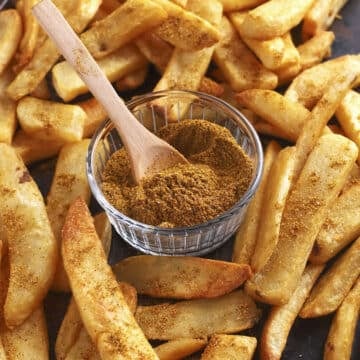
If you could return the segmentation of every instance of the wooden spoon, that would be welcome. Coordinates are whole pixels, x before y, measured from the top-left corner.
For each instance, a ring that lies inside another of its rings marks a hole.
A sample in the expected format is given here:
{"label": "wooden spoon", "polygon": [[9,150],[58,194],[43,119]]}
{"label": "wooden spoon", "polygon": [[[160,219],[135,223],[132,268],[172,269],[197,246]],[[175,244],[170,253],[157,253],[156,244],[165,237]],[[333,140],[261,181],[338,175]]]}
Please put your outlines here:
{"label": "wooden spoon", "polygon": [[103,105],[120,136],[129,156],[133,172],[134,180],[138,183],[141,178],[148,174],[152,174],[180,163],[188,163],[184,156],[167,143],[156,136],[143,126],[128,109],[123,101],[118,95],[104,74],[81,41],[72,29],[55,5],[49,0],[43,0],[32,8],[33,13],[45,31],[54,42],[64,57],[77,72],[97,100]]}

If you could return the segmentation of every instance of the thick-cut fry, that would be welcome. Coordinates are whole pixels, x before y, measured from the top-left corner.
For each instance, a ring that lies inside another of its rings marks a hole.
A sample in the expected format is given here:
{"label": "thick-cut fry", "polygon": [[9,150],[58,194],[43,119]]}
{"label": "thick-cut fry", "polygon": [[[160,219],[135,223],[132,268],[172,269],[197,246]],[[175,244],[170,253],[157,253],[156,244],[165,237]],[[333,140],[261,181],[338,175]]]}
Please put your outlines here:
{"label": "thick-cut fry", "polygon": [[352,241],[360,236],[360,183],[358,180],[354,180],[350,185],[343,190],[340,196],[336,199],[334,203],[328,211],[328,215],[318,235],[309,259],[313,263],[325,263],[334,256],[342,249]]}
{"label": "thick-cut fry", "polygon": [[160,6],[153,1],[147,0],[128,0],[114,11],[108,16],[100,21],[96,22],[92,27],[81,35],[80,38],[84,44],[95,58],[101,58],[107,55],[128,43],[144,32],[161,24],[167,17],[166,11]]}
{"label": "thick-cut fry", "polygon": [[286,304],[294,291],[303,272],[312,247],[320,228],[326,217],[326,211],[338,194],[344,184],[357,156],[357,148],[350,140],[339,135],[328,134],[321,137],[310,154],[298,179],[294,184],[286,201],[281,223],[278,242],[269,260],[260,272],[256,273],[245,285],[248,292],[255,298],[261,301],[276,305]]}
{"label": "thick-cut fry", "polygon": [[280,146],[277,142],[273,141],[267,146],[265,153],[263,174],[262,175],[262,179],[257,191],[250,203],[246,212],[245,217],[236,234],[232,257],[232,261],[238,263],[251,264],[251,258],[255,249],[258,230],[264,193],[267,185],[268,177],[272,164],[280,150]]}
{"label": "thick-cut fry", "polygon": [[148,67],[147,63],[144,67],[134,71],[134,72],[130,73],[117,81],[115,85],[116,89],[121,92],[135,89],[141,86],[144,82],[148,73]]}
{"label": "thick-cut fry", "polygon": [[245,36],[256,39],[262,40],[266,40],[283,35],[299,23],[314,2],[314,0],[305,0],[301,1],[295,0],[270,0],[250,11],[244,20],[241,26],[241,33]]}
{"label": "thick-cut fry", "polygon": [[302,306],[310,292],[314,284],[324,267],[321,265],[309,265],[305,270],[300,280],[296,289],[290,298],[288,303],[278,306],[272,308],[266,321],[262,332],[260,346],[260,354],[261,359],[280,360],[283,351],[285,347],[290,330]]}
{"label": "thick-cut fry", "polygon": [[211,336],[210,340],[201,357],[201,360],[227,360],[231,359],[252,360],[256,347],[257,343],[256,337],[252,337],[236,335],[224,335],[220,334]]}
{"label": "thick-cut fry", "polygon": [[220,84],[213,80],[207,77],[203,77],[203,78],[200,84],[198,91],[206,93],[217,97],[221,97],[224,92],[224,87]]}
{"label": "thick-cut fry", "polygon": [[[307,108],[312,109],[324,94],[327,88],[335,82],[337,77],[347,72],[351,69],[355,71],[360,68],[360,56],[354,55],[345,55],[325,62],[315,66],[300,73],[293,81],[285,92],[285,97],[295,102],[299,102]],[[355,86],[359,85],[360,77],[358,77],[357,82],[353,85]]]}
{"label": "thick-cut fry", "polygon": [[5,91],[5,90],[9,83],[13,80],[14,76],[10,68],[9,68],[0,74],[0,137],[0,142],[11,143],[16,129],[17,124],[16,115],[16,102],[9,98]]}
{"label": "thick-cut fry", "polygon": [[277,83],[277,76],[262,65],[242,41],[229,21],[226,17],[223,17],[220,27],[222,38],[219,43],[215,47],[213,58],[216,63],[223,73],[225,78],[231,86],[233,90],[240,91],[251,88],[261,88],[272,89],[276,87]]}
{"label": "thick-cut fry", "polygon": [[[115,81],[132,72],[145,66],[146,64],[146,59],[134,45],[129,44],[102,59],[98,60],[98,64],[108,78],[111,82]],[[59,96],[65,101],[69,101],[73,99],[77,96],[88,92],[88,88],[68,62],[64,61],[54,66],[52,70],[52,78],[54,87]]]}
{"label": "thick-cut fry", "polygon": [[34,98],[29,96],[20,100],[17,107],[17,115],[21,126],[24,131],[31,136],[43,140],[61,142],[72,142],[82,140],[84,123],[87,116],[80,106],[66,104]]}
{"label": "thick-cut fry", "polygon": [[6,360],[48,360],[49,349],[48,336],[45,315],[41,304],[21,325],[16,327],[12,330],[4,328],[0,331],[1,337],[6,355]]}
{"label": "thick-cut fry", "polygon": [[[195,298],[210,298],[223,295],[237,288],[246,280],[251,276],[251,268],[247,265],[193,257],[160,257],[147,255],[130,257],[125,259],[116,264],[113,268],[118,280],[124,281],[133,285],[139,293],[162,298],[188,299]],[[192,276],[196,273],[196,277]]]}
{"label": "thick-cut fry", "polygon": [[277,92],[269,90],[255,89],[249,89],[235,95],[237,101],[243,106],[249,109],[274,126],[280,129],[285,133],[287,137],[293,141],[296,141],[306,120],[310,113],[305,107],[298,103],[290,100],[286,98]]}
{"label": "thick-cut fry", "polygon": [[117,9],[124,1],[120,0],[103,0],[101,6],[105,9],[110,13]]}
{"label": "thick-cut fry", "polygon": [[[108,256],[110,252],[111,243],[112,235],[112,229],[111,224],[105,212],[104,211],[94,216],[94,225],[97,233],[101,241],[106,255]],[[128,302],[127,300],[128,304],[129,306],[129,300]]]}
{"label": "thick-cut fry", "polygon": [[[39,84],[45,77],[60,56],[56,47],[52,40],[46,37],[46,39],[39,48],[37,48],[30,62],[24,67],[7,89],[8,95],[15,100],[18,100],[35,90]],[[75,2],[71,1],[65,1],[65,3],[76,5],[76,9],[71,9],[68,4],[62,12],[66,17],[69,23],[77,33],[81,33],[93,17],[99,7],[101,0],[80,0]]]}
{"label": "thick-cut fry", "polygon": [[90,336],[96,345],[102,359],[122,359],[126,358],[137,359],[156,359],[158,358],[138,326],[128,307],[120,290],[111,269],[107,263],[104,251],[96,232],[85,202],[79,198],[73,203],[68,212],[63,230],[62,253],[65,269],[70,280],[71,288],[84,324]]}
{"label": "thick-cut fry", "polygon": [[287,147],[280,151],[273,163],[269,173],[267,182],[263,197],[261,213],[255,249],[251,261],[251,266],[255,273],[260,271],[268,261],[277,243],[279,236],[280,224],[285,203],[292,181],[292,175],[295,147]]}
{"label": "thick-cut fry", "polygon": [[300,313],[301,317],[306,318],[322,316],[331,313],[337,309],[353,285],[360,274],[360,238],[358,238],[352,245],[323,275],[313,289],[309,297],[305,303]]}
{"label": "thick-cut fry", "polygon": [[7,66],[15,53],[22,35],[22,23],[21,18],[17,10],[13,9],[5,10],[0,12],[0,74],[4,71]]}
{"label": "thick-cut fry", "polygon": [[334,318],[333,318],[329,333],[324,348],[324,360],[339,360],[337,359],[350,360],[352,348],[360,308],[360,278],[359,278],[353,288],[346,297],[339,308]]}
{"label": "thick-cut fry", "polygon": [[12,145],[18,155],[22,158],[23,162],[27,165],[34,163],[38,161],[47,159],[57,155],[64,143],[60,142],[51,142],[44,140],[40,140],[32,137],[27,134],[22,130],[18,130],[15,135],[13,140]]}
{"label": "thick-cut fry", "polygon": [[205,338],[215,333],[234,333],[254,326],[260,317],[260,311],[250,297],[241,290],[239,290],[226,295],[212,299],[193,300],[178,302],[174,304],[168,303],[150,306],[138,306],[136,313],[136,319],[148,339],[169,340],[192,337],[197,338]]}
{"label": "thick-cut fry", "polygon": [[51,95],[49,87],[45,78],[38,84],[38,85],[35,90],[30,93],[30,96],[41,99],[45,100],[49,100],[51,97]]}
{"label": "thick-cut fry", "polygon": [[292,81],[300,72],[301,71],[301,67],[300,62],[279,69],[275,71],[276,74],[278,78],[278,86],[281,86],[286,85]]}
{"label": "thick-cut fry", "polygon": [[[58,244],[61,249],[61,231],[65,221],[66,214],[70,205],[72,204],[74,200],[80,196],[88,203],[90,199],[90,190],[87,179],[86,172],[85,161],[90,140],[86,139],[79,142],[66,145],[61,149],[57,162],[55,172],[47,199],[47,211],[49,219],[53,232]],[[56,271],[51,289],[58,291],[70,291],[68,280],[64,269],[60,252]]]}
{"label": "thick-cut fry", "polygon": [[154,349],[158,356],[160,360],[179,360],[184,358],[202,349],[206,346],[207,341],[203,339],[182,338],[184,339],[178,339],[172,340],[158,346]]}
{"label": "thick-cut fry", "polygon": [[[335,114],[346,136],[356,143],[360,149],[360,93],[353,91],[349,91],[345,96],[336,111]],[[360,163],[360,155],[357,162]]]}
{"label": "thick-cut fry", "polygon": [[20,325],[39,305],[49,289],[55,270],[57,257],[56,242],[50,226],[42,196],[40,192],[25,166],[12,147],[6,144],[0,143],[0,191],[1,195],[0,212],[0,220],[7,239],[10,262],[10,271],[9,286],[4,307],[4,314],[6,325],[11,328]]}
{"label": "thick-cut fry", "polygon": [[300,56],[300,65],[303,70],[311,67],[319,63],[326,57],[331,56],[331,46],[335,38],[335,34],[331,31],[321,31],[309,40],[299,46],[298,49]]}
{"label": "thick-cut fry", "polygon": [[165,40],[178,48],[185,50],[199,50],[203,48],[211,46],[218,42],[221,36],[217,29],[207,21],[193,13],[184,9],[177,5],[166,0],[152,0],[163,8],[168,14],[168,19],[163,22],[160,26],[156,28],[155,33]]}
{"label": "thick-cut fry", "polygon": [[255,7],[265,2],[267,0],[218,0],[222,3],[224,12],[229,12],[243,10]]}
{"label": "thick-cut fry", "polygon": [[302,35],[303,39],[307,39],[315,35],[322,30],[326,30],[333,22],[336,16],[340,10],[345,4],[348,0],[316,0],[313,4],[309,11],[305,15],[302,27]]}
{"label": "thick-cut fry", "polygon": [[[94,343],[91,339],[89,335],[83,326],[80,331],[76,341],[70,349],[66,355],[65,360],[77,360],[81,359],[92,360],[101,360],[101,358]],[[56,360],[59,360],[58,356]]]}

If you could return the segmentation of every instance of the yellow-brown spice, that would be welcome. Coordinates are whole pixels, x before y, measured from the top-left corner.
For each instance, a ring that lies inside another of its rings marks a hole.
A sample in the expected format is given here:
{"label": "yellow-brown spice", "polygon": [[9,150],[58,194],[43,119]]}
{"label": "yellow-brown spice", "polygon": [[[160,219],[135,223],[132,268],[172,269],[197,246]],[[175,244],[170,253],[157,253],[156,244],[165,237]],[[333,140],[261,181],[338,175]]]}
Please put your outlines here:
{"label": "yellow-brown spice", "polygon": [[159,130],[158,135],[177,149],[189,160],[190,164],[183,164],[172,167],[150,176],[146,177],[137,185],[133,182],[129,159],[124,147],[114,153],[108,161],[104,169],[102,188],[105,196],[114,207],[128,216],[140,222],[152,225],[166,227],[176,227],[189,226],[205,222],[217,216],[232,207],[240,198],[249,186],[253,172],[253,165],[251,161],[226,128],[220,126],[204,120],[185,120],[179,123],[172,124]]}

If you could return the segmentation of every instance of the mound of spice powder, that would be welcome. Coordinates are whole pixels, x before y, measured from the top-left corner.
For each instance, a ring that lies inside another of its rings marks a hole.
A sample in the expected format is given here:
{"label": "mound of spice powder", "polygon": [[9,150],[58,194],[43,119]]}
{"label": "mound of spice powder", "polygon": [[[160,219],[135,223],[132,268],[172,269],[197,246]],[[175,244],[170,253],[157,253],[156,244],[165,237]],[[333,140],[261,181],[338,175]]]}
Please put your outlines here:
{"label": "mound of spice powder", "polygon": [[252,162],[235,140],[227,129],[205,120],[185,120],[179,123],[172,124],[159,130],[158,135],[177,149],[189,160],[190,164],[180,164],[144,178],[136,185],[133,180],[128,156],[124,147],[112,155],[106,164],[103,176],[102,189],[107,200],[117,209],[129,217],[146,224],[164,227],[183,227],[203,223],[219,215],[232,207],[241,197],[248,188],[254,171]]}

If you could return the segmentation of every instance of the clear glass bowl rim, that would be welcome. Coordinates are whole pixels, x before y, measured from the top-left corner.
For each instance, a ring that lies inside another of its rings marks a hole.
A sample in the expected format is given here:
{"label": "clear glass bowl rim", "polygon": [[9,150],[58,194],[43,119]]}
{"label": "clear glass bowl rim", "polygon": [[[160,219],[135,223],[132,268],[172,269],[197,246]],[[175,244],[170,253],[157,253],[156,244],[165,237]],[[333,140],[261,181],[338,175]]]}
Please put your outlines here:
{"label": "clear glass bowl rim", "polygon": [[183,235],[184,233],[207,228],[212,225],[223,221],[232,216],[234,212],[240,211],[242,207],[248,203],[257,189],[261,179],[263,168],[263,152],[260,139],[256,131],[247,118],[237,109],[223,100],[208,94],[196,91],[182,90],[166,90],[147,93],[143,95],[134,96],[131,100],[125,103],[129,108],[133,108],[144,103],[149,100],[165,96],[175,96],[182,97],[192,95],[211,102],[214,102],[221,107],[225,107],[227,111],[233,112],[236,116],[231,119],[239,123],[238,118],[240,118],[250,135],[251,139],[255,145],[255,150],[258,160],[252,180],[247,190],[241,198],[231,208],[206,222],[186,227],[167,228],[154,226],[139,222],[129,217],[122,213],[110,204],[106,199],[96,181],[92,170],[93,156],[95,148],[101,136],[113,126],[109,119],[105,120],[98,128],[94,134],[89,145],[86,161],[86,166],[88,181],[92,192],[95,198],[103,209],[112,213],[115,218],[120,218],[129,225],[134,226],[159,233],[161,235]]}

